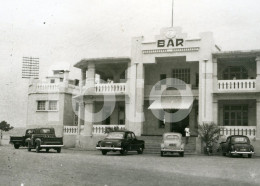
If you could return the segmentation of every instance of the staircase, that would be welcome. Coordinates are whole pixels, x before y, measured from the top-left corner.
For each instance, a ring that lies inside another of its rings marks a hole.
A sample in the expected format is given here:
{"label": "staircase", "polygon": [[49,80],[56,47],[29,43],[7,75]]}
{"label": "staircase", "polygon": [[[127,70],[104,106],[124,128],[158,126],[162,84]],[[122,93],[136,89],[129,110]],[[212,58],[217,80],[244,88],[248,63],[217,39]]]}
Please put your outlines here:
{"label": "staircase", "polygon": [[[145,141],[145,145],[144,154],[160,154],[160,145],[162,141],[162,136],[142,136],[137,139],[143,140]],[[187,143],[185,146],[185,154],[196,154],[196,137],[189,137],[188,145]],[[183,138],[183,142],[187,142],[184,140],[186,140],[184,136]]]}

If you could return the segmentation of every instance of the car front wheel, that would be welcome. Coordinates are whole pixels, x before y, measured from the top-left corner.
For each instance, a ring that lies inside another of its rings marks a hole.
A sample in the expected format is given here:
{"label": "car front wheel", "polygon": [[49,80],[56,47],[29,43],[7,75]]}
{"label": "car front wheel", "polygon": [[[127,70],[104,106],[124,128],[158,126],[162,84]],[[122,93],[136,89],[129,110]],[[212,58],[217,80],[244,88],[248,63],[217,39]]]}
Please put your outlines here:
{"label": "car front wheel", "polygon": [[57,148],[57,153],[60,153],[61,152],[61,148]]}
{"label": "car front wheel", "polygon": [[180,156],[183,157],[184,157],[184,152],[180,152]]}
{"label": "car front wheel", "polygon": [[161,157],[165,156],[164,155],[163,151],[161,151]]}
{"label": "car front wheel", "polygon": [[36,146],[36,153],[39,153],[40,151],[40,145],[38,143]]}
{"label": "car front wheel", "polygon": [[20,145],[18,144],[14,144],[14,148],[17,149],[19,149]]}
{"label": "car front wheel", "polygon": [[137,153],[139,154],[142,154],[144,149],[143,147],[140,147],[138,151],[137,149]]}
{"label": "car front wheel", "polygon": [[102,150],[102,155],[106,155],[107,153],[107,151],[106,150]]}
{"label": "car front wheel", "polygon": [[120,151],[120,154],[123,155],[127,155],[128,151],[124,148],[124,149]]}
{"label": "car front wheel", "polygon": [[29,142],[28,144],[28,149],[27,149],[30,153],[31,150]]}
{"label": "car front wheel", "polygon": [[248,154],[248,158],[252,158],[252,154]]}

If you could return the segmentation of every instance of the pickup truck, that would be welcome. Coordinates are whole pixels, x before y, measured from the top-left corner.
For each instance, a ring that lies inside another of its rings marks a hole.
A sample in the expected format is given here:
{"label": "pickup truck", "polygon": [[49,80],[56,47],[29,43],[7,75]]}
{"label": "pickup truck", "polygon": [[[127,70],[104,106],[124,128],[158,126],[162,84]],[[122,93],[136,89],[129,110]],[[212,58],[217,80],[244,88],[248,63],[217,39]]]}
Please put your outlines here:
{"label": "pickup truck", "polygon": [[33,133],[34,133],[34,129],[28,129],[25,131],[25,135],[23,136],[10,136],[10,141],[9,143],[14,145],[15,150],[16,149],[19,149],[20,146],[27,146],[27,143],[25,141],[26,139],[30,139]]}
{"label": "pickup truck", "polygon": [[231,157],[234,155],[238,155],[243,156],[244,154],[248,156],[248,158],[251,158],[254,153],[254,148],[250,143],[250,141],[248,137],[243,135],[234,135],[227,137],[226,142],[224,142],[220,143],[223,156],[225,156],[227,155]]}
{"label": "pickup truck", "polygon": [[61,137],[56,137],[54,128],[37,128],[32,135],[31,138],[25,140],[28,146],[28,151],[31,151],[31,149],[36,149],[36,152],[39,153],[41,149],[46,149],[46,152],[49,152],[50,149],[58,150],[57,151],[59,154],[61,151],[61,147],[63,147],[63,138]]}

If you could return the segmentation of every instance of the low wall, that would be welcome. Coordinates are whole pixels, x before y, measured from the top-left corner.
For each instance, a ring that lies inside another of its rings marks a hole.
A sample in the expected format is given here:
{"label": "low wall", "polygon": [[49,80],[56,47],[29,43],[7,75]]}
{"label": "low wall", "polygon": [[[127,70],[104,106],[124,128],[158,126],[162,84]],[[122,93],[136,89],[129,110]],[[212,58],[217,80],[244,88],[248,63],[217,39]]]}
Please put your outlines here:
{"label": "low wall", "polygon": [[64,135],[63,138],[63,143],[65,148],[75,148],[77,137],[77,135]]}
{"label": "low wall", "polygon": [[255,152],[255,156],[260,156],[260,139],[256,140],[251,140],[251,143],[254,147]]}
{"label": "low wall", "polygon": [[2,132],[2,141],[0,138],[0,145],[9,145],[10,137],[11,136],[24,136],[26,128],[13,128],[13,129],[7,132]]}
{"label": "low wall", "polygon": [[80,135],[76,144],[76,147],[79,148],[86,150],[96,150],[95,148],[98,141],[99,141],[105,138],[105,135],[90,136],[86,136]]}

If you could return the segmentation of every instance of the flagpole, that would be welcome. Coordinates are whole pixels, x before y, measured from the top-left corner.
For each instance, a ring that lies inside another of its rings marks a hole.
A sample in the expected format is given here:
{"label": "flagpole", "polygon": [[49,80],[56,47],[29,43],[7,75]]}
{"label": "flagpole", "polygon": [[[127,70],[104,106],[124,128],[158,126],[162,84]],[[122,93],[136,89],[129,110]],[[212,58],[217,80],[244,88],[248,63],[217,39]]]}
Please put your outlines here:
{"label": "flagpole", "polygon": [[174,0],[172,0],[172,14],[171,27],[173,27],[173,12]]}

